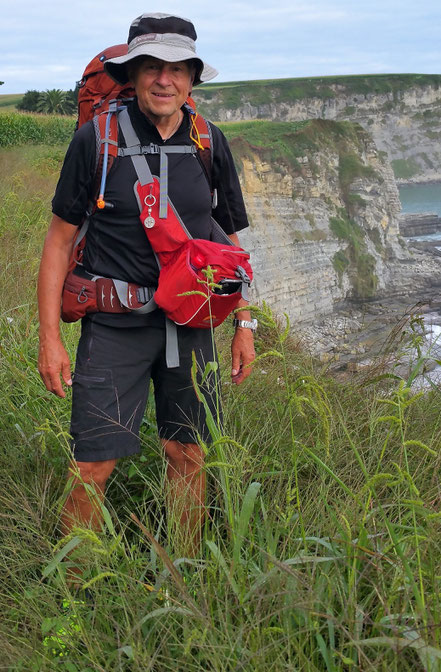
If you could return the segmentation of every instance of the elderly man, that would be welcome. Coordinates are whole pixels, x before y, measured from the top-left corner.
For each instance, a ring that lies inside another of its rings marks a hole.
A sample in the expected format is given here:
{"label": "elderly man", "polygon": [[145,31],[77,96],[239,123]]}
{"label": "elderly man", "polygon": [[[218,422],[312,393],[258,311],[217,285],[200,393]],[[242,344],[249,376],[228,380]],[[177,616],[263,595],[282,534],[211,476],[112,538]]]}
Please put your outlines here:
{"label": "elderly man", "polygon": [[[204,512],[205,484],[202,452],[197,436],[208,439],[204,411],[195,394],[190,375],[193,350],[201,368],[215,356],[209,330],[177,327],[180,364],[172,369],[167,366],[165,316],[159,309],[147,314],[97,312],[83,318],[73,383],[71,430],[75,479],[62,516],[63,531],[67,533],[74,523],[100,525],[100,512],[84,485],[93,484],[98,495],[103,499],[106,483],[119,458],[139,452],[139,429],[147,400],[151,378],[154,384],[158,430],[168,463],[169,502],[175,502],[187,552],[197,551]],[[137,96],[128,108],[130,120],[142,145],[191,145],[191,124],[185,101],[194,86],[218,74],[198,57],[195,50],[196,31],[190,20],[160,13],[140,15],[130,26],[127,55],[106,61],[106,70],[118,83],[132,82]],[[70,362],[59,335],[60,300],[75,234],[84,219],[95,188],[95,129],[90,121],[76,132],[65,159],[53,201],[53,216],[44,246],[39,277],[40,344],[39,371],[48,390],[64,398],[63,384],[72,386]],[[90,219],[82,267],[88,272],[153,288],[158,282],[158,267],[151,247],[142,229],[134,188],[137,177],[129,156],[117,158],[107,177],[106,199],[112,207],[97,210]],[[238,245],[237,232],[248,225],[238,179],[226,140],[220,130],[211,124],[213,162],[211,179],[218,192],[218,204],[212,211],[212,199],[205,169],[192,153],[168,153],[168,195],[192,237],[210,239],[212,214],[233,243]],[[249,374],[254,356],[253,337],[254,323],[242,298],[232,345],[232,383],[240,384]],[[159,175],[159,156],[153,154],[146,156],[152,175]],[[213,387],[204,392],[214,412]]]}

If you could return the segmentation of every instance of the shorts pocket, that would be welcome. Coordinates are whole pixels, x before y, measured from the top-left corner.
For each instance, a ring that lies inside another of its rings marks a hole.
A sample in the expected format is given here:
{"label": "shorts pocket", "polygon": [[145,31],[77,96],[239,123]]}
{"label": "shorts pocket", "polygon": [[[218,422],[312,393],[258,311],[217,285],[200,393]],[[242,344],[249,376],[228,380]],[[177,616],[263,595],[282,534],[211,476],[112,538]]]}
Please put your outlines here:
{"label": "shorts pocket", "polygon": [[122,430],[119,415],[118,393],[113,383],[112,371],[108,369],[101,369],[88,366],[86,367],[78,367],[74,373],[72,390],[73,390],[71,425],[71,433],[76,445],[80,442],[87,441],[92,441],[99,450],[101,440],[108,441],[109,434],[117,433]]}

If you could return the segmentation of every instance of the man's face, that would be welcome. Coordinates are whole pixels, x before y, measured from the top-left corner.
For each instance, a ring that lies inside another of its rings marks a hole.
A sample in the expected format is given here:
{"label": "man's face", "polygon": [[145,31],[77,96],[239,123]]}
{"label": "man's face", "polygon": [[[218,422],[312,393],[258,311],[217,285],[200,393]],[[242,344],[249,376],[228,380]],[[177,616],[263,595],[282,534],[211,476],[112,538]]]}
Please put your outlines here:
{"label": "man's face", "polygon": [[162,119],[173,116],[181,107],[190,93],[192,86],[193,73],[186,61],[170,63],[151,57],[147,57],[138,65],[132,77],[140,108],[147,116]]}

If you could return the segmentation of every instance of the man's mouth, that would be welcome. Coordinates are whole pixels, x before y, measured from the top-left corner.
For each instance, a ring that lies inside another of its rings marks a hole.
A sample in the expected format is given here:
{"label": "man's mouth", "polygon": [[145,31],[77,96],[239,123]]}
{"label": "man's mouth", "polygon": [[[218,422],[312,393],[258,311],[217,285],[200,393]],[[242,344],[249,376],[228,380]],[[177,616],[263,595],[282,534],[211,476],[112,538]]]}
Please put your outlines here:
{"label": "man's mouth", "polygon": [[173,94],[169,94],[163,93],[152,92],[152,95],[156,97],[165,98],[169,98],[173,97]]}

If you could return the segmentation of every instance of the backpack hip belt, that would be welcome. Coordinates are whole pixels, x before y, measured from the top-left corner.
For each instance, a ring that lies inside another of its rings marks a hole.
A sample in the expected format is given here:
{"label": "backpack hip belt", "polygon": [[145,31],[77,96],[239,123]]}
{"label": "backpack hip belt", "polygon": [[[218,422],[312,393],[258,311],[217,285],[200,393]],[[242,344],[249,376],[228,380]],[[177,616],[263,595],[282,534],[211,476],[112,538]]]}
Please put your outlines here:
{"label": "backpack hip belt", "polygon": [[101,312],[112,313],[128,313],[132,312],[145,313],[153,311],[157,307],[152,297],[157,287],[143,287],[134,283],[116,280],[92,274],[81,267],[77,267],[68,274],[64,283],[62,309],[62,319],[66,322],[74,322],[89,313]]}

